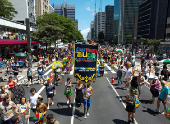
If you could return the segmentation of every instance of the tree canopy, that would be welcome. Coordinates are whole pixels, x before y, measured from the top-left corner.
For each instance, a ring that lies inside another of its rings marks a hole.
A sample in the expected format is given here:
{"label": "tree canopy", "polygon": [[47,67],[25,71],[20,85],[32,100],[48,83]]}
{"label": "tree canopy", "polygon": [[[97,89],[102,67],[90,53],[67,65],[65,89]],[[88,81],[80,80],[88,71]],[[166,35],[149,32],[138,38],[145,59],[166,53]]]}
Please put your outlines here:
{"label": "tree canopy", "polygon": [[158,39],[160,40],[154,39],[141,38],[142,42],[146,43],[150,45],[153,45],[158,44],[162,41],[164,40],[162,39]]}
{"label": "tree canopy", "polygon": [[7,0],[0,0],[0,16],[11,20],[14,19],[12,18],[16,16],[14,15],[18,13],[13,6],[12,3]]}
{"label": "tree canopy", "polygon": [[38,17],[36,21],[36,25],[38,26],[38,30],[34,32],[31,34],[31,38],[34,40],[45,40],[49,42],[54,42],[59,39],[63,39],[61,40],[65,43],[68,43],[77,40],[83,41],[83,37],[81,33],[74,27],[76,27],[76,23],[72,21],[72,20],[57,14],[53,13],[46,13],[43,15]]}

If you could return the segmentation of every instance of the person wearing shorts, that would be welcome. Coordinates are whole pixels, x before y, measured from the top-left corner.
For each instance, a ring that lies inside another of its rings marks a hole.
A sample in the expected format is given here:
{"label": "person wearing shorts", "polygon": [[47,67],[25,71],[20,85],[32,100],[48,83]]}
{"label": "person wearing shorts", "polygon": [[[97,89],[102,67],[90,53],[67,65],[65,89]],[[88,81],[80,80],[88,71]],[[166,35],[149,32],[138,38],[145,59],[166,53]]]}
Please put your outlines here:
{"label": "person wearing shorts", "polygon": [[169,88],[170,87],[166,86],[166,81],[161,81],[162,88],[159,96],[157,102],[157,109],[153,112],[161,112],[159,111],[160,103],[161,102],[162,102],[164,106],[164,110],[163,113],[167,108],[167,103],[166,105],[168,98],[169,92]]}
{"label": "person wearing shorts", "polygon": [[140,98],[142,87],[145,83],[145,78],[141,75],[143,74],[139,73],[138,80],[138,86],[139,84],[138,88],[139,94],[138,98],[140,99]]}
{"label": "person wearing shorts", "polygon": [[44,83],[43,69],[43,67],[38,67],[38,71],[37,69],[38,73],[38,78],[40,82],[40,85],[42,85],[41,81],[42,79]]}
{"label": "person wearing shorts", "polygon": [[129,86],[131,79],[132,74],[133,76],[133,71],[131,67],[131,64],[128,64],[127,68],[124,74],[124,80],[126,85],[125,88],[126,86],[128,91],[129,90]]}
{"label": "person wearing shorts", "polygon": [[18,84],[18,75],[19,71],[16,65],[13,70],[14,76],[14,77],[17,81]]}
{"label": "person wearing shorts", "polygon": [[46,70],[46,66],[45,59],[44,57],[42,62],[43,66],[43,71]]}
{"label": "person wearing shorts", "polygon": [[23,67],[23,61],[20,60],[18,63],[19,63],[19,66],[22,73]]}
{"label": "person wearing shorts", "polygon": [[[90,84],[87,85],[87,87],[85,85],[83,90],[84,117],[86,120],[87,116],[89,116],[89,112],[88,111],[91,106],[91,97],[93,93],[93,88],[91,87]],[[86,106],[87,106],[87,111],[86,111]],[[87,104],[86,103],[87,102]],[[86,115],[88,115],[86,116]],[[86,100],[87,100],[87,101]]]}
{"label": "person wearing shorts", "polygon": [[30,65],[27,71],[28,84],[29,85],[26,87],[30,87],[30,80],[32,84],[32,81],[33,75],[32,70]]}

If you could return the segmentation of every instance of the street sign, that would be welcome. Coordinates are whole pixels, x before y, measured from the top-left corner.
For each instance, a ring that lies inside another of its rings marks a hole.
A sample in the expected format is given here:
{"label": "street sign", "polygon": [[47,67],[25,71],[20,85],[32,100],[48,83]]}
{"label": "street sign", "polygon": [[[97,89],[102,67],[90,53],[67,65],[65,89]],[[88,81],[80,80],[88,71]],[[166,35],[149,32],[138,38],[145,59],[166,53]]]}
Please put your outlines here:
{"label": "street sign", "polygon": [[77,44],[75,44],[74,59],[74,66],[75,64],[74,71],[74,77],[81,81],[81,82],[85,84],[89,84],[95,80],[96,76],[96,71],[97,60],[98,46],[96,45]]}

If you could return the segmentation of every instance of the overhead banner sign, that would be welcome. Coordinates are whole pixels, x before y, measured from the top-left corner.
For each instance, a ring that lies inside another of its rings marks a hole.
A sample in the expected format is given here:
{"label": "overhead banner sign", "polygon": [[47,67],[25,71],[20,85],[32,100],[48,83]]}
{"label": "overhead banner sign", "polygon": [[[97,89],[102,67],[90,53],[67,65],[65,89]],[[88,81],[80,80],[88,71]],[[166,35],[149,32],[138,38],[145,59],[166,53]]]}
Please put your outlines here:
{"label": "overhead banner sign", "polygon": [[97,66],[96,68],[97,62],[98,46],[96,45],[77,44],[75,44],[74,55],[75,53],[74,58],[75,56],[74,61],[74,66],[75,64],[74,70],[74,74],[75,78],[79,79],[80,80],[86,84],[88,84],[95,80],[96,76],[96,72]]}

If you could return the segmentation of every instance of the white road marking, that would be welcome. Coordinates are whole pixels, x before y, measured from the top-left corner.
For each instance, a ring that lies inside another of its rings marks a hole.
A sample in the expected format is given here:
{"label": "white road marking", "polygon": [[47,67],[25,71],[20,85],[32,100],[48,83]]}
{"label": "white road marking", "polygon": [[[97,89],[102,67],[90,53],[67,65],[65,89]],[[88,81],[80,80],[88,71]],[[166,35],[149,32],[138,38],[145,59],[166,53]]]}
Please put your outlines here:
{"label": "white road marking", "polygon": [[[120,99],[120,97],[116,90],[110,82],[107,76],[106,78],[113,90],[115,92],[123,106],[124,106],[125,109],[126,107],[126,106],[124,102],[123,102],[121,97]],[[135,118],[134,120],[135,124],[138,124]]]}
{"label": "white road marking", "polygon": [[37,92],[38,95],[44,90],[45,86],[40,87],[42,88]]}
{"label": "white road marking", "polygon": [[51,69],[44,74],[44,75],[48,75],[51,71],[52,72],[53,69]]}
{"label": "white road marking", "polygon": [[113,74],[117,73],[115,71],[110,68],[112,67],[109,67],[106,63],[105,65]]}
{"label": "white road marking", "polygon": [[75,109],[75,102],[76,94],[74,98],[74,103],[72,112],[71,123],[72,124],[74,123],[74,119]]}

